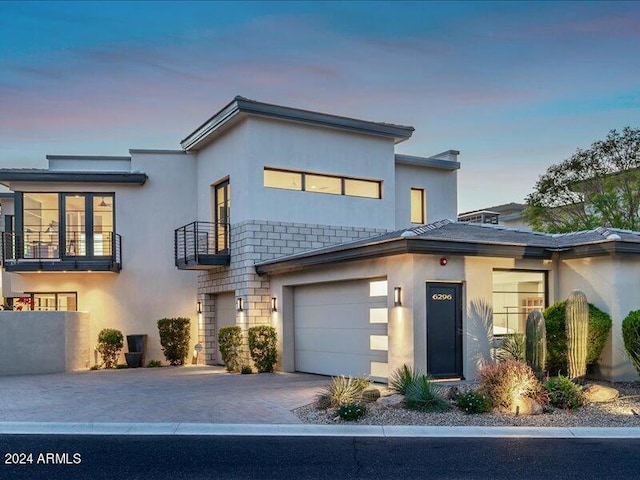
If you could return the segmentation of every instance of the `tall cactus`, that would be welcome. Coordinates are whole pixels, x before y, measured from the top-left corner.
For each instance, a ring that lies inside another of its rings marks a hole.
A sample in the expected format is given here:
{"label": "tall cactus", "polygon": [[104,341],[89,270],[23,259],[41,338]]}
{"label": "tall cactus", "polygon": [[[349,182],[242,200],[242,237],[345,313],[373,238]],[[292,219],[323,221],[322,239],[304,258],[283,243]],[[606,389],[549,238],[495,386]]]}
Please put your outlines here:
{"label": "tall cactus", "polygon": [[566,304],[566,324],[568,373],[570,379],[579,382],[583,382],[586,372],[589,309],[586,296],[581,290],[573,290],[569,295]]}
{"label": "tall cactus", "polygon": [[525,354],[526,362],[531,368],[540,381],[542,380],[545,371],[546,359],[546,329],[544,316],[540,311],[534,310],[528,314],[526,321],[526,326],[525,333],[526,341]]}

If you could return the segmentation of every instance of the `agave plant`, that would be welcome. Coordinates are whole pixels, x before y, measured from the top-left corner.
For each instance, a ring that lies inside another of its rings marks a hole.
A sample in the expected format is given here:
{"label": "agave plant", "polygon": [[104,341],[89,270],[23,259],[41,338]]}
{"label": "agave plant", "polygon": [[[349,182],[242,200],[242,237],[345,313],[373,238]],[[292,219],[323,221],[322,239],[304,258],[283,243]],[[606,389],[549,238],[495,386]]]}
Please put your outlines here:
{"label": "agave plant", "polygon": [[389,381],[389,388],[398,393],[405,395],[409,386],[415,383],[422,374],[408,365],[404,364],[395,370],[391,375]]}

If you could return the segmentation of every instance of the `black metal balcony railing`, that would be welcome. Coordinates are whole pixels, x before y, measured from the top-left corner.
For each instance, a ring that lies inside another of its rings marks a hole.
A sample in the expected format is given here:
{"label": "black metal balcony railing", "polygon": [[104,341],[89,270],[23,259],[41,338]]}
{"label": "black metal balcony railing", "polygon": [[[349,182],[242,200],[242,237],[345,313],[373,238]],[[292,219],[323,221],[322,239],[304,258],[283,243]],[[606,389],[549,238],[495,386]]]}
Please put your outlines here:
{"label": "black metal balcony railing", "polygon": [[22,233],[3,233],[2,250],[2,256],[3,264],[8,271],[21,271],[42,270],[46,271],[73,270],[120,271],[122,262],[121,235],[111,232],[94,233],[88,236],[82,231],[67,231],[61,240],[58,232],[47,230],[38,231],[29,230]]}
{"label": "black metal balcony railing", "polygon": [[229,224],[195,221],[174,230],[174,256],[176,266],[181,269],[201,269],[210,266],[229,265]]}

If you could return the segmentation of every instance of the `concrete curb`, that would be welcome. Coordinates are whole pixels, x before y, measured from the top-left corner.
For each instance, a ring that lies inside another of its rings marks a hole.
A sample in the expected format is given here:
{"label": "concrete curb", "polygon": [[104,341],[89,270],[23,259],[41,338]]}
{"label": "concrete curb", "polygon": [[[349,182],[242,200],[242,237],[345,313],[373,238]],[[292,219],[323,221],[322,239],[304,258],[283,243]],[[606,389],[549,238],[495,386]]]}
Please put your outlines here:
{"label": "concrete curb", "polygon": [[196,423],[59,423],[37,422],[0,422],[0,434],[27,435],[187,435],[226,436],[336,436],[359,437],[384,437],[388,438],[407,437],[438,438],[590,438],[629,439],[640,438],[640,428],[591,428],[587,427],[557,428],[513,427],[450,427],[428,426],[376,426],[354,425],[270,424],[218,424]]}

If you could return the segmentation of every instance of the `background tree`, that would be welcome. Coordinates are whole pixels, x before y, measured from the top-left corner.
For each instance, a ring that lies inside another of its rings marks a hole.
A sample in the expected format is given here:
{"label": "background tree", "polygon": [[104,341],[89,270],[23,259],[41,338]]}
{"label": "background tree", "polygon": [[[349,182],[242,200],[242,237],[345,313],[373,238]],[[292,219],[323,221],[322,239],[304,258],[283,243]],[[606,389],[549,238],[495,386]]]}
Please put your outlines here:
{"label": "background tree", "polygon": [[586,150],[578,150],[574,155],[561,163],[552,165],[539,179],[532,193],[527,197],[524,217],[534,230],[558,233],[590,229],[600,226],[636,230],[640,229],[640,128],[625,127],[621,132],[612,129],[604,140],[595,142]]}

